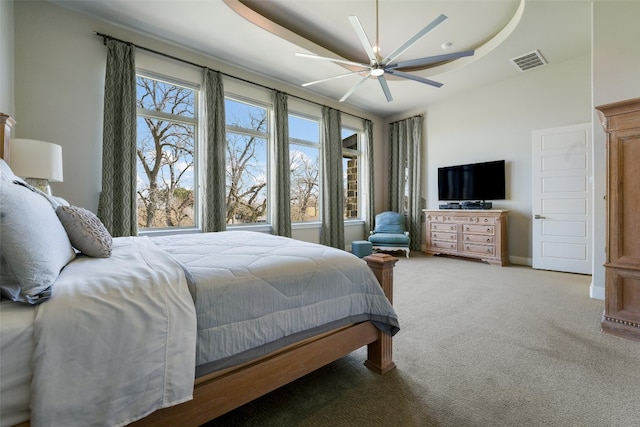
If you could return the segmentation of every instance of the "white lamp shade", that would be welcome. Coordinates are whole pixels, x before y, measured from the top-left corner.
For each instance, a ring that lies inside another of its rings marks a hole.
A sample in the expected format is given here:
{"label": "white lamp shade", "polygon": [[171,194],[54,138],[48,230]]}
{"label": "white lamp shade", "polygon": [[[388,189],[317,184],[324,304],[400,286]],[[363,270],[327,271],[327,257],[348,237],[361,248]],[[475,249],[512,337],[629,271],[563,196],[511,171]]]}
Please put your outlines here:
{"label": "white lamp shade", "polygon": [[32,178],[45,179],[51,182],[63,182],[63,174],[62,146],[47,142],[29,139],[14,138],[10,142],[10,166],[14,174],[23,178]]}

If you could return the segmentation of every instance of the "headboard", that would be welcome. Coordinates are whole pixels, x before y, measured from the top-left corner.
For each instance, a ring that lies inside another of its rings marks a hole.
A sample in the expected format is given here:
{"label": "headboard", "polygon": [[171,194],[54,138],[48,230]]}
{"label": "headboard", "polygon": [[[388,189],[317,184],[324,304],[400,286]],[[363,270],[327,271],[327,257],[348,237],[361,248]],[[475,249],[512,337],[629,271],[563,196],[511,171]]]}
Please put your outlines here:
{"label": "headboard", "polygon": [[8,164],[10,160],[9,157],[9,142],[11,138],[11,128],[15,125],[16,121],[11,117],[3,113],[0,113],[0,158],[4,159]]}

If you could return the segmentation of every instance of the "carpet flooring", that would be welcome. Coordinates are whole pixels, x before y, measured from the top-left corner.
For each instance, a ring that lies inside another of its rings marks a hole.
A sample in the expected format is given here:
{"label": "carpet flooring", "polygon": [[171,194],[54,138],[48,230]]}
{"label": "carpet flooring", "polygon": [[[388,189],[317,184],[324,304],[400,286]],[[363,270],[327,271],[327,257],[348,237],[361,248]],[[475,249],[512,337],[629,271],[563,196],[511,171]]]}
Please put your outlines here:
{"label": "carpet flooring", "polygon": [[600,333],[600,323],[604,301],[589,299],[590,276],[538,270],[523,266],[496,267],[473,261],[412,253],[411,259],[400,258],[394,273],[394,305],[400,319],[401,329],[394,339],[394,360],[398,368],[381,377],[363,366],[367,350],[361,349],[305,377],[210,422],[206,427],[229,426],[586,426],[628,427],[640,426],[640,343]]}

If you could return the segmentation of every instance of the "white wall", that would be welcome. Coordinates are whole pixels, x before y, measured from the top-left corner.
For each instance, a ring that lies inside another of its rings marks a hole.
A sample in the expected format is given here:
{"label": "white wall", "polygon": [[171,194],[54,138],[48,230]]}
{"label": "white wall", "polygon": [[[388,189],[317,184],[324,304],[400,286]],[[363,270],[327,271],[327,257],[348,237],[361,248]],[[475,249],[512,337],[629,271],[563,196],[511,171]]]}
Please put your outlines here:
{"label": "white wall", "polygon": [[576,59],[531,70],[504,81],[470,91],[426,108],[424,133],[423,190],[429,209],[438,209],[437,178],[437,168],[442,166],[505,159],[507,168],[506,172],[507,200],[493,202],[496,209],[509,209],[508,229],[510,258],[514,263],[531,264],[531,170],[532,130],[591,122],[590,56],[584,56]]}
{"label": "white wall", "polygon": [[0,112],[13,116],[15,113],[14,90],[14,63],[13,59],[14,53],[14,27],[13,23],[14,15],[14,11],[13,1],[0,1]]}
{"label": "white wall", "polygon": [[[593,3],[593,29],[592,52],[593,74],[593,107],[627,99],[640,98],[640,24],[640,1],[599,1]],[[606,136],[594,109],[594,224],[605,224],[605,202],[603,197],[606,193]],[[604,299],[604,270],[606,237],[604,226],[594,229],[594,263],[592,283],[590,293],[593,298]]]}
{"label": "white wall", "polygon": [[[345,105],[303,92],[300,88],[269,80],[182,48],[177,47],[60,7],[46,1],[15,2],[15,99],[17,126],[15,136],[46,140],[63,146],[64,182],[52,184],[52,189],[55,194],[65,198],[74,204],[97,212],[98,199],[101,186],[102,108],[106,51],[101,38],[93,35],[94,31],[107,34],[245,79],[290,93],[374,121],[374,153],[377,158],[382,158],[382,120],[367,113],[349,108]],[[361,224],[345,230],[345,241],[361,240],[366,232]],[[297,232],[303,240],[319,241],[319,230],[305,230]],[[384,198],[383,189],[378,189],[375,197]]]}

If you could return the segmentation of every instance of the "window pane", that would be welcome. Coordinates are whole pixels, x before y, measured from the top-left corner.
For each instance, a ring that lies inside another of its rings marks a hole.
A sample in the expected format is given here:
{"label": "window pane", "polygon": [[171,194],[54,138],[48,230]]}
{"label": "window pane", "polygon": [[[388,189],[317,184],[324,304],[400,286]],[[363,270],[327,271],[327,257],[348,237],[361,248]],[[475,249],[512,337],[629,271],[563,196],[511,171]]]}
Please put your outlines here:
{"label": "window pane", "polygon": [[231,132],[227,132],[226,186],[227,202],[227,224],[240,224],[266,222],[267,216],[267,139]]}
{"label": "window pane", "polygon": [[290,186],[291,218],[292,222],[315,221],[319,221],[319,148],[304,146],[291,143],[290,148],[291,181]]}
{"label": "window pane", "polygon": [[358,135],[357,131],[346,128],[342,128],[343,150],[343,183],[344,199],[343,203],[344,209],[344,219],[359,219],[358,205],[359,167]]}
{"label": "window pane", "polygon": [[[137,106],[139,110],[137,121],[137,192],[138,226],[142,228],[195,227],[195,209],[196,197],[194,191],[195,176],[194,171],[194,160],[196,127],[194,123],[197,92],[189,88],[137,75]],[[170,115],[167,119],[150,118],[144,110],[158,111]],[[180,122],[182,118],[190,119],[191,123]]]}
{"label": "window pane", "polygon": [[359,218],[358,211],[358,156],[353,156],[343,155],[344,195],[345,195],[344,202],[344,219],[355,219]]}
{"label": "window pane", "polygon": [[300,140],[308,141],[314,143],[319,144],[319,122],[313,120],[307,119],[292,115],[289,115],[289,137]]}
{"label": "window pane", "polygon": [[230,99],[225,99],[225,116],[226,124],[267,134],[268,130],[267,116],[267,110],[264,108],[249,104]]}
{"label": "window pane", "polygon": [[227,128],[226,179],[227,213],[226,223],[230,225],[235,224],[263,223],[267,221],[268,215],[267,209],[268,145],[268,112],[265,108],[227,98],[225,102],[225,113]]}
{"label": "window pane", "polygon": [[173,84],[141,76],[137,76],[137,108],[141,108],[154,111],[158,111],[173,115],[191,118],[195,117],[194,113],[195,99],[195,91],[191,89]]}

